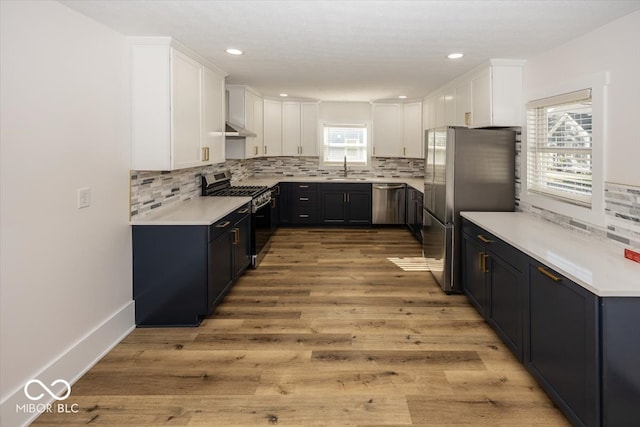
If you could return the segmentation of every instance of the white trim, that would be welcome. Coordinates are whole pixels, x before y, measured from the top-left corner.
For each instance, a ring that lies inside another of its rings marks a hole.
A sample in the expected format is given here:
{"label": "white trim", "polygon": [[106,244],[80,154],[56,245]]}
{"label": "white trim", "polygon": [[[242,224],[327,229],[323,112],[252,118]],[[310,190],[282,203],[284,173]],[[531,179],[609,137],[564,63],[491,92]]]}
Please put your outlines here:
{"label": "white trim", "polygon": [[[46,384],[50,384],[57,379],[63,379],[73,384],[102,358],[135,328],[134,313],[134,301],[130,301],[101,324],[88,333],[33,376]],[[25,397],[23,387],[19,387],[0,403],[0,409],[2,425],[13,426],[27,426],[37,418],[41,413],[24,413],[16,411],[16,405],[21,405],[32,402]],[[73,386],[71,396],[64,401],[69,405],[73,403]],[[36,402],[42,404],[53,403],[53,398]],[[80,408],[81,411],[87,408]]]}
{"label": "white trim", "polygon": [[[539,195],[529,191],[527,182],[528,170],[527,162],[528,158],[527,127],[525,123],[522,129],[521,170],[521,188],[520,199],[525,203],[603,227],[606,225],[604,197],[604,186],[605,148],[608,134],[607,127],[607,89],[609,82],[609,72],[603,72],[592,75],[584,76],[533,91],[525,95],[531,100],[537,100],[584,89],[591,88],[592,96],[592,112],[593,118],[592,137],[593,141],[592,152],[593,159],[592,166],[592,195],[591,208],[582,207]],[[525,110],[526,105],[522,105]],[[526,112],[522,117],[526,117]]]}

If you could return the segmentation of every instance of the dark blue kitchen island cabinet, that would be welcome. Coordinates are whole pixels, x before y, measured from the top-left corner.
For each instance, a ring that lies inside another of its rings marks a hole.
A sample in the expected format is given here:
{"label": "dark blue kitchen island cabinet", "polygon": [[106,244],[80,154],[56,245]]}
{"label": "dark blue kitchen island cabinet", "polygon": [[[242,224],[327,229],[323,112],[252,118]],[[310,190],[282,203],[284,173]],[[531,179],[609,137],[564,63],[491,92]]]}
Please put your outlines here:
{"label": "dark blue kitchen island cabinet", "polygon": [[132,230],[133,256],[133,289],[135,304],[135,320],[137,326],[146,327],[173,326],[198,326],[203,317],[211,313],[238,278],[251,263],[250,202],[211,225],[133,225]]}
{"label": "dark blue kitchen island cabinet", "polygon": [[530,262],[528,290],[529,302],[528,328],[529,336],[525,353],[525,365],[574,425],[589,426],[600,426],[600,378],[599,301],[597,296],[538,262]]}

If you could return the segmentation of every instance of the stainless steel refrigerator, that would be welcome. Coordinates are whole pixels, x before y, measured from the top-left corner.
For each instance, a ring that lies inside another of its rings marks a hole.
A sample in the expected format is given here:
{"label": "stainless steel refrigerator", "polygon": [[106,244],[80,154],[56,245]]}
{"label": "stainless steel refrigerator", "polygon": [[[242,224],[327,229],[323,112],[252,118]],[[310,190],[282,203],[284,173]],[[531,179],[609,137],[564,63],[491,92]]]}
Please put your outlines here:
{"label": "stainless steel refrigerator", "polygon": [[462,293],[460,233],[461,223],[460,211],[513,211],[515,203],[515,132],[507,129],[471,129],[460,127],[443,127],[425,131],[425,167],[423,247],[423,254],[435,278],[446,293]]}

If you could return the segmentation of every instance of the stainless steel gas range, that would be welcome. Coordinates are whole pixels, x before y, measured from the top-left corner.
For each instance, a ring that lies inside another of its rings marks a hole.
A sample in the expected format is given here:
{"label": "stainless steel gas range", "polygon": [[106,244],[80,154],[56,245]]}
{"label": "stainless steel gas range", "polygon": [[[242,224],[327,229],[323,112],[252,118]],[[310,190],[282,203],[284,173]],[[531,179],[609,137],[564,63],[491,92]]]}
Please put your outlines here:
{"label": "stainless steel gas range", "polygon": [[202,175],[202,196],[211,196],[222,197],[226,196],[245,197],[252,197],[251,232],[251,267],[255,269],[268,250],[272,231],[271,226],[271,192],[268,186],[231,186],[231,175],[230,171],[226,170],[217,173]]}

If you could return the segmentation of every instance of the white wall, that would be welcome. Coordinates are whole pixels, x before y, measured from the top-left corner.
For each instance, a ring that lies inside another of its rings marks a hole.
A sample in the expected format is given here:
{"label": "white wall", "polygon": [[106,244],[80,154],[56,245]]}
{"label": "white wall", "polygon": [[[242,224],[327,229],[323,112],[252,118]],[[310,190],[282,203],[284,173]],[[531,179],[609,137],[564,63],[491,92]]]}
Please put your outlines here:
{"label": "white wall", "polygon": [[640,11],[619,19],[571,41],[528,60],[525,65],[523,87],[525,101],[530,100],[546,88],[598,73],[608,72],[610,80],[606,107],[607,125],[605,132],[605,146],[604,181],[631,185],[640,186],[640,133],[638,123],[640,113]]}
{"label": "white wall", "polygon": [[[3,425],[21,425],[30,414],[17,414],[15,404],[24,401],[23,385],[35,376],[47,384],[58,378],[72,381],[133,327],[132,278],[130,230],[128,225],[130,148],[129,127],[129,59],[124,37],[56,2],[27,2],[1,1],[1,44],[1,213],[0,392]],[[91,207],[77,210],[76,190],[81,187],[91,188]]]}

